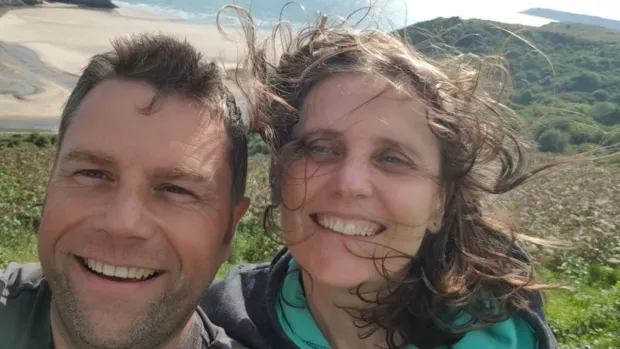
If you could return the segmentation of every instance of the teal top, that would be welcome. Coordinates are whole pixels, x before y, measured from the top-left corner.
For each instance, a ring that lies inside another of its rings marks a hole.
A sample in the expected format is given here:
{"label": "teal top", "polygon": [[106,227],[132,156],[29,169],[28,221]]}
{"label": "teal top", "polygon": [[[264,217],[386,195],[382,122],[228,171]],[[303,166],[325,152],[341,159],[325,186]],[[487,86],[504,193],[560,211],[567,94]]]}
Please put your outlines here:
{"label": "teal top", "polygon": [[[288,337],[301,349],[332,349],[315,322],[308,308],[299,273],[291,272],[286,276],[281,294],[276,305],[278,317],[281,325]],[[484,330],[476,330],[469,332],[451,348],[453,349],[538,349],[538,344],[534,332],[528,323],[518,316],[516,316]],[[289,271],[295,268],[291,259]],[[414,345],[409,345],[406,349],[417,349]],[[436,349],[449,349],[444,346]]]}

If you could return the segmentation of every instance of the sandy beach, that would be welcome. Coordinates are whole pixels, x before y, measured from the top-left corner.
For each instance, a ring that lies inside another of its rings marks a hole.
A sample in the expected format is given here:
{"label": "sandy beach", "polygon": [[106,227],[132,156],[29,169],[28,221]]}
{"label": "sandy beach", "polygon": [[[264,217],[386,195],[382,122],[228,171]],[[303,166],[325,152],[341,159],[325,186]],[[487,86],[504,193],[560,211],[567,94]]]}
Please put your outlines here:
{"label": "sandy beach", "polygon": [[186,39],[197,47],[207,57],[215,60],[228,67],[234,67],[244,52],[242,46],[238,44],[239,32],[231,32],[231,41],[226,41],[214,26],[188,24],[171,18],[124,8],[105,11],[80,8],[64,5],[47,5],[40,7],[14,9],[0,17],[0,121],[26,121],[45,120],[50,121],[59,118],[62,107],[82,70],[92,55],[110,50],[110,43],[113,38],[129,34],[147,32],[158,32],[175,35]]}

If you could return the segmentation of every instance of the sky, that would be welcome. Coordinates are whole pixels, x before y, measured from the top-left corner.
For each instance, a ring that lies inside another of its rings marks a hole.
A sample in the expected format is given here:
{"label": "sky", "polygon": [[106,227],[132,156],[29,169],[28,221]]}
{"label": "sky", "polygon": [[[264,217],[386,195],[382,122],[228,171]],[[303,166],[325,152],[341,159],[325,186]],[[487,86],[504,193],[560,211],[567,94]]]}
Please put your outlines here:
{"label": "sky", "polygon": [[428,20],[438,17],[445,17],[458,16],[464,18],[475,18],[492,20],[504,22],[538,26],[548,23],[548,20],[543,20],[530,16],[519,14],[519,12],[536,7],[576,13],[612,19],[620,20],[620,0],[391,0],[397,2],[406,2],[408,9],[408,23]]}

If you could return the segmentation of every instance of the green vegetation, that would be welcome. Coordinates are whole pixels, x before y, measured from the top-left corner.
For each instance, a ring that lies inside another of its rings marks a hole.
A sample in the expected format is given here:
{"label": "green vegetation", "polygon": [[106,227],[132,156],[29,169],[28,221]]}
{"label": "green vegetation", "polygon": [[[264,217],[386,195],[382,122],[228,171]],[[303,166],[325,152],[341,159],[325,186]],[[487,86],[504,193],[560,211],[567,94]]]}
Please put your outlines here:
{"label": "green vegetation", "polygon": [[572,23],[552,23],[539,28],[477,20],[462,20],[458,18],[441,18],[407,27],[403,32],[414,46],[435,58],[440,58],[458,53],[497,54],[504,56],[509,64],[513,90],[503,96],[503,101],[519,113],[532,130],[541,151],[561,153],[588,150],[596,146],[611,146],[617,144],[620,122],[620,31]]}
{"label": "green vegetation", "polygon": [[[549,321],[563,349],[604,349],[620,347],[620,210],[620,163],[597,163],[554,171],[535,179],[518,190],[489,202],[499,211],[511,212],[522,232],[530,235],[560,240],[571,243],[572,249],[541,249],[532,245],[525,246],[540,264],[540,275],[550,282],[560,282],[572,286],[572,291],[551,291],[547,307]],[[37,261],[36,232],[40,217],[45,187],[54,154],[54,147],[39,148],[30,141],[21,141],[20,146],[9,148],[6,141],[14,138],[0,137],[0,251],[0,269],[12,262]],[[249,169],[248,194],[253,200],[247,215],[243,218],[233,242],[233,251],[228,261],[219,272],[218,277],[222,278],[233,264],[269,261],[281,246],[262,235],[262,211],[269,201],[267,178],[268,161],[261,151],[252,152]],[[37,139],[38,136],[24,135],[20,139]],[[253,137],[251,142],[260,143],[259,138]]]}
{"label": "green vegetation", "polygon": [[42,148],[53,147],[56,145],[57,137],[55,134],[44,134],[32,133],[28,134],[16,133],[6,135],[0,135],[0,148],[16,148],[33,147]]}
{"label": "green vegetation", "polygon": [[562,292],[558,291],[552,293],[547,306],[547,316],[558,340],[563,344],[560,348],[620,348],[620,292],[620,269],[607,266],[593,265],[588,265],[587,261],[581,258],[572,256],[565,258],[564,262],[556,270],[556,274],[546,273],[550,281],[568,282],[575,285],[575,290]]}
{"label": "green vegetation", "polygon": [[9,148],[0,146],[0,268],[4,268],[9,261],[37,261],[36,238],[34,234],[39,223],[45,186],[53,153],[53,148],[41,148],[31,147]]}

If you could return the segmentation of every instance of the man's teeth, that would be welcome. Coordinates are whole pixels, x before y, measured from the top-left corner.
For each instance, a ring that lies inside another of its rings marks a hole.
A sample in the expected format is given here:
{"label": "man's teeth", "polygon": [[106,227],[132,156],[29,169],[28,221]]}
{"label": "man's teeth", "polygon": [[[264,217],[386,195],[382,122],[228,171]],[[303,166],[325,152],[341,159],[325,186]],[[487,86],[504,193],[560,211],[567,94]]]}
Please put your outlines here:
{"label": "man's teeth", "polygon": [[319,224],[323,227],[346,235],[361,236],[370,236],[374,235],[378,232],[379,228],[376,224],[370,222],[362,221],[354,221],[344,220],[337,218],[325,216],[317,216],[317,220]]}
{"label": "man's teeth", "polygon": [[135,279],[140,280],[145,279],[155,274],[156,270],[141,268],[134,268],[119,266],[115,266],[103,263],[95,260],[89,259],[84,259],[85,265],[91,270],[100,274],[108,276],[122,278]]}

